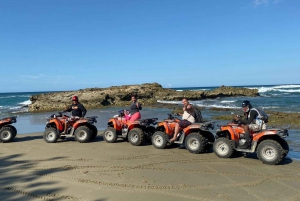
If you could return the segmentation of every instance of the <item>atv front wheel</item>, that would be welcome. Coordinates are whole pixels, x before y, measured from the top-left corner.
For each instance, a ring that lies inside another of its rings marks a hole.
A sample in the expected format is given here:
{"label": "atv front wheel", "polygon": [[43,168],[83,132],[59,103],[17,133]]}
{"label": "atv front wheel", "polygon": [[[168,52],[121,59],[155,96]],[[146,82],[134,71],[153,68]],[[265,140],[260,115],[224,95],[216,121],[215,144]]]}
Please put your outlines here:
{"label": "atv front wheel", "polygon": [[185,140],[185,146],[191,154],[192,153],[196,154],[203,153],[205,150],[205,138],[201,135],[198,133],[192,133],[188,135]]}
{"label": "atv front wheel", "polygon": [[92,135],[91,140],[92,140],[96,138],[98,134],[98,130],[96,126],[92,125],[89,126],[89,127],[92,132]]}
{"label": "atv front wheel", "polygon": [[139,128],[133,128],[133,129],[129,131],[128,136],[128,140],[131,144],[135,146],[139,146],[143,144],[144,142],[144,135],[143,131]]}
{"label": "atv front wheel", "polygon": [[12,127],[9,126],[5,126],[1,128],[0,131],[0,142],[7,143],[7,142],[11,142],[14,138],[16,136],[16,132],[15,131]]}
{"label": "atv front wheel", "polygon": [[278,141],[282,147],[284,151],[284,157],[286,157],[288,155],[289,151],[289,146],[286,140],[285,140],[281,138],[280,139],[279,141]]}
{"label": "atv front wheel", "polygon": [[58,140],[59,136],[58,130],[56,128],[50,127],[51,128],[46,128],[46,129],[43,134],[43,136],[44,140],[48,143],[54,143]]}
{"label": "atv front wheel", "polygon": [[14,126],[10,125],[5,125],[5,127],[11,127],[14,131],[14,138],[17,134],[17,130]]}
{"label": "atv front wheel", "polygon": [[113,127],[109,127],[104,131],[103,136],[104,140],[108,143],[112,143],[116,142],[117,138],[117,133],[116,129],[112,128]]}
{"label": "atv front wheel", "polygon": [[230,140],[229,139],[224,137],[220,137],[215,141],[213,145],[213,149],[216,155],[221,158],[229,158],[233,155],[234,151],[234,149],[232,145]]}
{"label": "atv front wheel", "polygon": [[90,141],[92,136],[92,131],[86,126],[82,126],[78,127],[75,131],[75,137],[76,141],[78,141],[80,143],[85,143]]}
{"label": "atv front wheel", "polygon": [[273,165],[277,165],[278,164],[282,161],[284,157],[284,152],[285,154],[283,147],[277,142],[273,140],[265,140],[258,145],[257,151],[257,155],[259,159],[260,160],[265,164]]}
{"label": "atv front wheel", "polygon": [[160,149],[165,149],[167,145],[167,141],[166,137],[167,137],[165,133],[161,131],[158,131],[154,133],[152,137],[152,143],[155,148]]}

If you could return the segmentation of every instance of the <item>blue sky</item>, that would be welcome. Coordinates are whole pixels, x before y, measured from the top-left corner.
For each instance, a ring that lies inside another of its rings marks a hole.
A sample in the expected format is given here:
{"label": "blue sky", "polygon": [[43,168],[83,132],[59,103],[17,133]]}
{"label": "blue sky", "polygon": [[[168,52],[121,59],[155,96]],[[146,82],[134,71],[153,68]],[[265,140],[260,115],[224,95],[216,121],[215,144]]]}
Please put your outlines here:
{"label": "blue sky", "polygon": [[300,0],[134,0],[25,0],[0,0],[0,67],[1,71],[0,92],[76,90],[91,87],[106,87],[127,84],[136,84],[157,82],[166,87],[193,87],[200,86],[286,84],[299,83],[300,59]]}

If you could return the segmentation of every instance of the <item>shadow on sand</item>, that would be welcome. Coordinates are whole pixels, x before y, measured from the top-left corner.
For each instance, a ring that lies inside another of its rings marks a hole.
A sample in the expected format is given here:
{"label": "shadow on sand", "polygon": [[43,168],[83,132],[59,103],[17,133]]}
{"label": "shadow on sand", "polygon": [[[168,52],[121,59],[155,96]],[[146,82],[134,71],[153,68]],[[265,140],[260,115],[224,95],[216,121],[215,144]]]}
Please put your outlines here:
{"label": "shadow on sand", "polygon": [[56,157],[43,160],[34,161],[21,159],[23,156],[23,154],[15,154],[9,156],[1,157],[0,176],[0,200],[26,200],[35,199],[58,200],[65,200],[69,196],[60,196],[58,193],[64,188],[52,187],[57,183],[56,181],[46,182],[42,181],[38,181],[42,176],[46,176],[58,172],[63,171],[67,171],[67,169],[34,169],[40,162],[56,160],[66,158],[64,157]]}
{"label": "shadow on sand", "polygon": [[29,141],[34,140],[43,139],[43,136],[42,135],[28,136],[21,134],[22,135],[17,135],[16,137],[12,142],[12,143],[17,142]]}
{"label": "shadow on sand", "polygon": [[[235,152],[231,158],[239,158],[243,157],[248,159],[259,160],[256,153],[247,153],[239,152]],[[285,165],[293,163],[293,160],[291,158],[287,157],[285,157],[281,163],[277,165]]]}

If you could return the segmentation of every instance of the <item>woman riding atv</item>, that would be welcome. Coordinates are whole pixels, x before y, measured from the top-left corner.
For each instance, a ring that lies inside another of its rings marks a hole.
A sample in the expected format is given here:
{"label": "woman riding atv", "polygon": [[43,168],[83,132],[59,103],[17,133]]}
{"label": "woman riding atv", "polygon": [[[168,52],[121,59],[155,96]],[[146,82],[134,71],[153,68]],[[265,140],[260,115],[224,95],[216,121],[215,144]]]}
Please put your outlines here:
{"label": "woman riding atv", "polygon": [[142,107],[141,104],[137,102],[137,95],[132,95],[131,98],[132,104],[130,106],[130,114],[131,112],[130,122],[133,122],[139,119],[141,119],[141,115],[139,111],[143,108]]}

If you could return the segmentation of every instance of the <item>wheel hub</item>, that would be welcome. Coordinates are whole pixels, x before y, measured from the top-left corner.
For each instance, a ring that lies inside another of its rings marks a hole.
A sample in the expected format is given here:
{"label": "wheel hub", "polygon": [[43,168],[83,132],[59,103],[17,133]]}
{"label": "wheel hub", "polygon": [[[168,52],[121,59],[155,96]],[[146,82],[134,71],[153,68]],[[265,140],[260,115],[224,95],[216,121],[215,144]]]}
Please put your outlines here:
{"label": "wheel hub", "polygon": [[263,152],[264,157],[268,159],[270,159],[274,158],[276,154],[274,149],[270,147],[266,148]]}
{"label": "wheel hub", "polygon": [[110,131],[108,131],[108,133],[107,131],[105,135],[106,139],[111,140],[113,137],[113,133]]}
{"label": "wheel hub", "polygon": [[48,133],[47,138],[50,140],[54,139],[55,135],[53,132],[49,132],[51,133]]}
{"label": "wheel hub", "polygon": [[218,150],[222,153],[224,153],[228,152],[228,148],[226,144],[223,143],[219,145]]}
{"label": "wheel hub", "polygon": [[8,139],[10,136],[11,135],[10,132],[6,131],[2,133],[2,138],[4,139]]}
{"label": "wheel hub", "polygon": [[132,135],[131,140],[132,142],[136,142],[138,140],[138,136],[139,135],[136,134]]}
{"label": "wheel hub", "polygon": [[194,139],[191,139],[189,145],[190,143],[190,147],[193,149],[197,149],[199,147],[199,143],[198,140]]}
{"label": "wheel hub", "polygon": [[160,136],[155,136],[154,141],[156,145],[162,145],[163,141],[162,137]]}
{"label": "wheel hub", "polygon": [[86,132],[82,131],[79,133],[79,138],[81,138],[81,139],[86,137]]}

